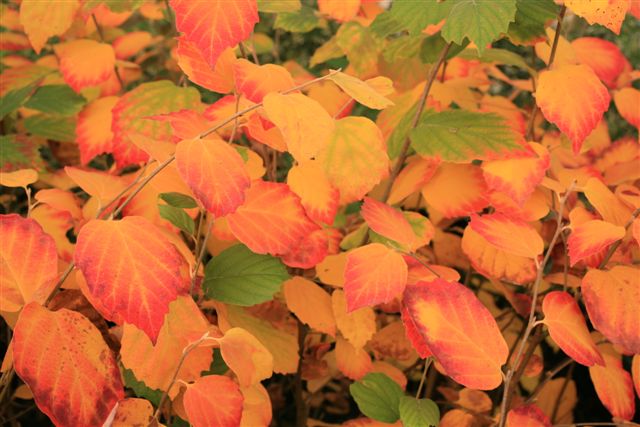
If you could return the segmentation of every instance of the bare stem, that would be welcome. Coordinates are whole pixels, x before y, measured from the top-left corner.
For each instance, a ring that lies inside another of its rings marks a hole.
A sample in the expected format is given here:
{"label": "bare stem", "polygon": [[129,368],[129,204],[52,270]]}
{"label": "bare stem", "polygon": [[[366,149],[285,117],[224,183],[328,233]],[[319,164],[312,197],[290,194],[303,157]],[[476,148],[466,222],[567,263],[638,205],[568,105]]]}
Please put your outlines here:
{"label": "bare stem", "polygon": [[521,340],[512,365],[509,369],[505,377],[503,395],[500,413],[499,427],[504,427],[506,422],[506,414],[508,409],[511,393],[511,382],[515,374],[519,367],[524,350],[529,337],[536,326],[536,320],[535,315],[540,283],[541,283],[545,266],[550,258],[556,243],[562,231],[562,223],[566,202],[574,187],[575,183],[572,183],[566,191],[564,196],[561,198],[558,213],[556,230],[551,240],[548,248],[542,262],[537,264],[537,272],[535,281],[533,287],[531,306],[528,318],[528,322],[523,336]]}
{"label": "bare stem", "polygon": [[425,359],[424,367],[423,370],[421,378],[416,395],[416,399],[420,399],[427,375],[428,372],[431,364],[433,360],[434,359],[430,356]]}

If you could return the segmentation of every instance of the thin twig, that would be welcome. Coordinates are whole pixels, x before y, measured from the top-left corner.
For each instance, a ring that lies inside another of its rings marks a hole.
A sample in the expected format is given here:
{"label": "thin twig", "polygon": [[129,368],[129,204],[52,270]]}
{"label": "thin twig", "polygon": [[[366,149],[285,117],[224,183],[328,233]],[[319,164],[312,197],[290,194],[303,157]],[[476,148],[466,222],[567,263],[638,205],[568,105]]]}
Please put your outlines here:
{"label": "thin twig", "polygon": [[[598,269],[603,269],[609,261],[610,259],[622,242],[622,238],[611,245],[605,256],[599,265]],[[633,212],[631,217],[624,226],[625,230],[628,230],[638,216],[640,216],[640,207]]]}
{"label": "thin twig", "polygon": [[416,399],[420,399],[425,381],[430,367],[433,360],[434,359],[430,356],[425,359],[424,366],[421,378],[416,394]]}
{"label": "thin twig", "polygon": [[556,230],[551,240],[546,253],[541,263],[536,260],[537,264],[537,273],[533,288],[531,304],[527,325],[514,360],[512,365],[505,376],[503,395],[500,413],[499,427],[504,427],[506,422],[506,415],[511,394],[511,382],[517,369],[519,368],[520,363],[528,338],[536,326],[536,322],[535,315],[540,283],[541,283],[545,266],[549,260],[563,227],[562,226],[564,211],[568,196],[572,193],[575,183],[574,181],[567,189],[560,202],[558,213]]}
{"label": "thin twig", "polygon": [[[425,86],[417,105],[417,109],[411,125],[411,129],[416,128],[419,122],[421,116],[424,110],[429,93],[438,73],[438,69],[445,60],[452,44],[448,43],[441,52],[435,64],[430,68],[425,85]],[[409,135],[407,135],[397,160],[393,168],[383,195],[381,201],[386,202],[391,194],[391,190],[395,180],[402,169],[410,148],[411,140]]]}
{"label": "thin twig", "polygon": [[567,366],[573,363],[573,359],[567,358],[552,370],[546,373],[545,378],[539,382],[535,389],[527,399],[525,403],[527,404],[532,403],[544,387],[550,380]]}

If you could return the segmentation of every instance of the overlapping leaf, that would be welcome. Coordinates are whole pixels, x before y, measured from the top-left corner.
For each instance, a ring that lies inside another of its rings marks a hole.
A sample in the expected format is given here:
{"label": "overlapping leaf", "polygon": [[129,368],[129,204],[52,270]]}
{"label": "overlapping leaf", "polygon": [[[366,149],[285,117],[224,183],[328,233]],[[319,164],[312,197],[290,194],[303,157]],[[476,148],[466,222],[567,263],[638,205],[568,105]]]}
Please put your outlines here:
{"label": "overlapping leaf", "polygon": [[230,378],[217,375],[200,377],[195,383],[188,385],[184,395],[183,405],[190,422],[194,427],[229,427],[240,426],[243,403],[243,397],[237,385]]}
{"label": "overlapping leaf", "polygon": [[572,267],[578,262],[590,256],[599,254],[614,242],[623,238],[625,234],[625,228],[600,220],[591,220],[576,226],[567,240],[569,255]]}

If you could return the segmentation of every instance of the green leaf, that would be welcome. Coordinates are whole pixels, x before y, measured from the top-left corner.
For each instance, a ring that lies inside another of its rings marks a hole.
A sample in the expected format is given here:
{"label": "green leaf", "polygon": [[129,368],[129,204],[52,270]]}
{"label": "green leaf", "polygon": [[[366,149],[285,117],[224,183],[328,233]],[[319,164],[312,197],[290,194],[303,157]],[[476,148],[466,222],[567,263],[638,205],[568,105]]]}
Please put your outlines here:
{"label": "green leaf", "polygon": [[11,134],[0,136],[0,170],[5,171],[9,171],[26,168],[30,168],[41,169],[44,165],[39,150],[40,144],[34,142],[33,138]]}
{"label": "green leaf", "polygon": [[71,116],[77,114],[86,103],[86,99],[72,90],[68,85],[48,85],[39,87],[36,91],[25,105],[26,107],[47,113],[63,116]]}
{"label": "green leaf", "polygon": [[431,112],[425,113],[421,119],[419,124],[411,133],[411,143],[416,152],[427,157],[436,157],[449,162],[468,162],[474,160],[485,160],[491,158],[501,157],[506,153],[512,151],[524,151],[523,147],[518,141],[516,133],[510,128],[503,118],[493,113],[479,113],[461,110],[452,110],[435,113]]}
{"label": "green leaf", "polygon": [[243,245],[234,245],[213,258],[206,266],[203,289],[207,298],[241,306],[250,306],[271,300],[274,294],[278,292],[283,282],[289,278],[286,268],[279,259],[268,255],[255,254],[250,249]]}
{"label": "green leaf", "polygon": [[321,63],[328,61],[332,59],[339,58],[345,55],[345,53],[339,45],[335,36],[334,36],[317,49],[316,49],[309,62],[309,66],[313,67]]}
{"label": "green leaf", "polygon": [[379,15],[374,21],[371,26],[372,30],[377,34],[384,37],[401,31],[406,30],[412,35],[419,35],[429,25],[438,23],[447,16],[450,8],[450,1],[430,0],[394,0],[388,14],[384,13]]}
{"label": "green leaf", "polygon": [[476,49],[467,49],[458,56],[464,59],[479,60],[482,62],[488,62],[516,66],[528,71],[532,75],[536,75],[537,72],[527,64],[523,57],[509,50],[496,48],[492,48],[485,51],[480,57]]}
{"label": "green leaf", "polygon": [[259,12],[273,13],[290,12],[294,12],[300,10],[301,6],[300,0],[257,0],[257,6]]}
{"label": "green leaf", "polygon": [[165,205],[158,205],[160,217],[167,220],[172,224],[177,227],[181,230],[190,235],[195,235],[195,224],[192,218],[181,209],[173,206]]}
{"label": "green leaf", "polygon": [[382,40],[376,38],[369,28],[365,27],[359,23],[354,21],[342,24],[336,34],[336,40],[338,45],[346,55],[349,62],[357,72],[363,74],[370,71],[378,63],[378,56],[382,46]]}
{"label": "green leaf", "polygon": [[162,193],[158,196],[169,205],[178,208],[184,208],[189,209],[198,207],[196,201],[191,197],[187,195],[181,193],[173,192],[168,192],[166,193]]}
{"label": "green leaf", "polygon": [[534,1],[528,0],[516,0],[516,5],[517,9],[514,22],[509,25],[508,32],[508,36],[514,43],[523,44],[532,41],[541,37],[546,39],[545,28],[546,24],[557,17],[559,10],[559,6],[552,0],[538,0]]}
{"label": "green leaf", "polygon": [[71,142],[75,140],[76,119],[73,117],[61,117],[42,114],[27,117],[24,121],[25,128],[30,134],[61,142]]}
{"label": "green leaf", "polygon": [[124,382],[126,387],[131,389],[137,397],[143,398],[148,400],[152,403],[157,407],[163,394],[161,390],[153,389],[149,388],[144,382],[138,380],[132,370],[124,368],[122,369]]}
{"label": "green leaf", "polygon": [[369,373],[360,380],[350,385],[350,392],[356,402],[359,409],[366,416],[381,422],[390,423],[396,422],[400,417],[399,407],[401,398],[404,394],[400,386],[385,374],[379,373]]}
{"label": "green leaf", "polygon": [[39,81],[37,81],[19,89],[14,90],[10,91],[3,96],[0,100],[0,120],[4,118],[8,114],[16,110],[21,107],[33,92],[39,83]]}
{"label": "green leaf", "polygon": [[404,427],[435,427],[439,424],[440,414],[438,407],[431,399],[421,399],[419,400],[412,397],[403,396],[400,401],[399,409],[400,413],[400,418]]}
{"label": "green leaf", "polygon": [[300,33],[305,33],[314,29],[320,25],[320,20],[315,14],[313,9],[307,6],[303,6],[298,12],[284,13],[280,13],[277,15],[274,27],[282,29],[289,32]]}
{"label": "green leaf", "polygon": [[[432,64],[436,62],[447,43],[442,36],[440,32],[426,38],[423,42],[420,51],[420,58],[423,63]],[[465,49],[469,42],[469,40],[465,38],[463,43],[461,45],[453,43],[449,50],[446,59],[452,59]]]}
{"label": "green leaf", "polygon": [[421,35],[422,36],[405,36],[396,38],[389,41],[382,52],[386,62],[392,63],[404,59],[417,56],[420,52],[423,41],[425,37]]}
{"label": "green leaf", "polygon": [[466,37],[476,44],[481,55],[487,44],[497,39],[501,33],[506,33],[510,22],[514,22],[516,10],[516,0],[502,0],[498,1],[488,0],[448,0],[444,3],[451,4],[451,10],[442,29],[442,35],[447,42],[462,44]]}

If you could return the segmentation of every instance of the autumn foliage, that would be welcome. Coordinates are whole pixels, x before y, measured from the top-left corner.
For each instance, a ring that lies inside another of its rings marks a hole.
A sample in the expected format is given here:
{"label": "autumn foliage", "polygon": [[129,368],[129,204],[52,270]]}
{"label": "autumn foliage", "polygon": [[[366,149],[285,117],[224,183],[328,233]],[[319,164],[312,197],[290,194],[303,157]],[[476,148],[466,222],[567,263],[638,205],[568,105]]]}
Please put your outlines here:
{"label": "autumn foliage", "polygon": [[0,421],[9,425],[257,427],[264,426],[546,427],[580,422],[636,426],[640,388],[640,46],[640,3],[635,0],[316,0],[11,0],[0,3],[0,114],[1,124],[0,307],[3,353],[0,384]]}

